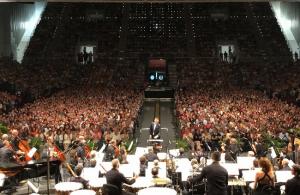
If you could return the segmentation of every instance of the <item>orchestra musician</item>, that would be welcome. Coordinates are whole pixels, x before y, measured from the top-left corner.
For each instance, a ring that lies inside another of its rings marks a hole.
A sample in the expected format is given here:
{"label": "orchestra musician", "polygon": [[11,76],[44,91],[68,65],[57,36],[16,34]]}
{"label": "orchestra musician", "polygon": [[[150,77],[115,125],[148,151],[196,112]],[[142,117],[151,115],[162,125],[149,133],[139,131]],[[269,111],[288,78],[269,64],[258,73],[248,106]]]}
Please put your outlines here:
{"label": "orchestra musician", "polygon": [[292,173],[294,176],[293,178],[288,180],[285,185],[285,189],[286,195],[291,195],[298,194],[300,190],[300,165],[296,164],[294,164],[292,168]]}
{"label": "orchestra musician", "polygon": [[273,165],[271,163],[267,158],[263,157],[264,158],[260,158],[258,163],[261,170],[257,171],[255,177],[254,188],[254,195],[269,195],[273,194],[272,189],[275,185],[275,173],[273,169]]}
{"label": "orchestra musician", "polygon": [[119,154],[118,155],[119,151],[117,145],[116,147],[116,142],[115,140],[111,140],[109,144],[106,149],[106,154],[105,152],[104,160],[108,162],[112,160],[118,156]]}
{"label": "orchestra musician", "polygon": [[81,177],[82,169],[83,171],[83,166],[81,165],[77,165],[73,174],[74,174],[73,177],[71,177],[70,181],[73,182],[83,183],[82,184],[84,189],[87,189],[88,187],[88,181]]}
{"label": "orchestra musician", "polygon": [[77,149],[76,148],[78,160],[82,162],[85,162],[86,158],[85,146],[86,140],[85,142],[84,136],[80,135],[82,136],[79,136],[79,143]]}
{"label": "orchestra musician", "polygon": [[138,176],[135,176],[131,179],[130,180],[125,177],[122,173],[120,173],[118,169],[119,169],[120,164],[118,159],[114,159],[113,161],[112,159],[112,169],[106,173],[106,176],[107,184],[111,184],[117,187],[118,189],[118,194],[115,195],[131,195],[131,193],[123,191],[122,188],[122,184],[125,183],[130,185],[133,184]]}
{"label": "orchestra musician", "polygon": [[158,157],[156,153],[155,154],[153,148],[148,148],[148,154],[145,155],[147,156],[145,156],[148,162],[151,162],[155,160],[158,160]]}
{"label": "orchestra musician", "polygon": [[213,162],[212,164],[205,167],[203,169],[200,175],[194,177],[189,179],[190,184],[191,183],[196,183],[202,181],[205,177],[207,180],[207,195],[227,195],[228,179],[228,173],[226,169],[219,164],[219,163],[221,159],[221,153],[216,151],[217,152],[213,152],[211,157],[212,157]]}
{"label": "orchestra musician", "polygon": [[11,138],[10,145],[13,151],[15,151],[18,156],[20,156],[20,157],[25,155],[25,153],[24,152],[20,150],[19,145],[20,137],[19,139],[19,134],[18,130],[14,129],[11,132]]}
{"label": "orchestra musician", "polygon": [[147,160],[145,156],[143,156],[145,155],[141,156],[139,160],[140,160],[140,171],[139,176],[145,176],[147,167],[148,167],[147,164]]}
{"label": "orchestra musician", "polygon": [[237,140],[235,138],[231,138],[225,147],[225,160],[228,161],[232,161],[236,162],[237,156],[239,152],[239,148],[237,144]]}
{"label": "orchestra musician", "polygon": [[128,164],[127,157],[127,152],[125,146],[122,146],[120,150],[119,160],[121,164]]}
{"label": "orchestra musician", "polygon": [[160,130],[161,128],[159,123],[159,119],[156,117],[152,123],[151,122],[150,129],[150,139],[160,139]]}
{"label": "orchestra musician", "polygon": [[3,140],[0,144],[0,163],[5,163],[16,162],[15,158],[14,157],[14,151],[6,144],[5,143]]}
{"label": "orchestra musician", "polygon": [[261,137],[257,136],[257,139],[255,143],[254,141],[254,147],[253,147],[257,157],[260,158],[260,157],[264,157],[266,154],[266,150]]}
{"label": "orchestra musician", "polygon": [[221,135],[219,131],[215,130],[213,130],[213,132],[211,134],[211,140],[212,150],[215,151],[219,151],[221,147],[219,143],[221,139]]}

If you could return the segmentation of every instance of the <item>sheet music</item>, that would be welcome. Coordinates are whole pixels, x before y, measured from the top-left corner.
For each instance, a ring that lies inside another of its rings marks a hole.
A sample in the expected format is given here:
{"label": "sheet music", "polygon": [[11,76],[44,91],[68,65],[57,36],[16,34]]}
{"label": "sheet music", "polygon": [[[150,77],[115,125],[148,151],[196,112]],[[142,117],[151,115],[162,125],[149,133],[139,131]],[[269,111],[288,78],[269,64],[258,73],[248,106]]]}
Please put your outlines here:
{"label": "sheet music", "polygon": [[135,155],[139,157],[143,156],[143,155],[148,153],[148,149],[144,147],[137,147],[136,150]]}
{"label": "sheet music", "polygon": [[273,147],[269,148],[271,149],[271,156],[273,159],[277,157],[276,153]]}
{"label": "sheet music", "polygon": [[286,181],[292,178],[293,178],[293,176],[291,172],[292,171],[275,171],[276,178],[277,182],[284,183],[286,183]]}
{"label": "sheet music", "polygon": [[163,160],[167,158],[167,153],[157,153],[158,158],[159,160]]}
{"label": "sheet music", "polygon": [[132,140],[128,148],[128,151],[131,151],[133,145],[133,141]]}
{"label": "sheet music", "polygon": [[289,160],[289,163],[288,165],[291,169],[295,163],[291,160]]}
{"label": "sheet music", "polygon": [[0,187],[2,187],[4,183],[5,179],[5,175],[1,173],[0,174]]}
{"label": "sheet music", "polygon": [[110,170],[112,169],[112,163],[110,162],[102,162],[100,163],[102,166],[99,165],[99,166],[101,173],[105,173]]}
{"label": "sheet music", "polygon": [[[119,170],[121,174],[122,173],[125,177],[129,178],[133,177],[133,173],[136,173],[137,171],[137,167],[132,164],[120,164]],[[139,167],[138,170],[139,172]]]}
{"label": "sheet music", "polygon": [[90,168],[92,167],[86,167],[85,169],[84,167],[80,176],[86,180],[89,181],[94,179],[99,178],[100,167]]}
{"label": "sheet music", "polygon": [[104,150],[107,145],[108,144],[103,144],[103,145],[99,151],[101,153],[103,153]]}
{"label": "sheet music", "polygon": [[231,176],[237,176],[239,175],[239,171],[237,163],[221,163],[220,165],[224,167],[228,172],[228,175]]}
{"label": "sheet music", "polygon": [[179,156],[179,149],[171,149],[173,150],[169,150],[169,152],[172,156],[177,157]]}
{"label": "sheet music", "polygon": [[31,158],[33,157],[33,156],[37,150],[34,146],[28,153],[27,155]]}
{"label": "sheet music", "polygon": [[242,176],[245,182],[251,182],[255,181],[255,176],[257,172],[257,170],[243,170],[242,172]]}
{"label": "sheet music", "polygon": [[192,168],[191,163],[187,158],[183,158],[181,159],[175,159],[176,167],[177,167],[176,172],[181,172],[182,174],[182,181],[187,181],[188,175],[189,177],[192,173]]}
{"label": "sheet music", "polygon": [[242,157],[238,156],[237,159],[238,168],[241,169],[251,169],[253,166],[253,162],[255,158],[256,157]]}

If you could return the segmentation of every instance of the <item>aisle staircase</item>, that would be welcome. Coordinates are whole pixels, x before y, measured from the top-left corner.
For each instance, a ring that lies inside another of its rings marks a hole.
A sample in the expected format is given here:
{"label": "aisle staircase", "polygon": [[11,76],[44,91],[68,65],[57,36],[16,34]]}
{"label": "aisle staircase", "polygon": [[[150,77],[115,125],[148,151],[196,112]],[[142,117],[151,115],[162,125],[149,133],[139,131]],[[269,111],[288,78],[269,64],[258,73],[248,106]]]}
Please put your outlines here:
{"label": "aisle staircase", "polygon": [[191,6],[190,4],[186,4],[184,5],[185,23],[187,31],[187,38],[188,56],[191,57],[195,57],[196,55],[195,38],[193,35],[193,27],[192,23],[190,10]]}
{"label": "aisle staircase", "polygon": [[129,26],[129,14],[130,4],[124,4],[123,6],[122,13],[123,11],[122,16],[121,27],[119,37],[120,35],[119,46],[119,50],[120,52],[124,52],[126,50],[127,44],[127,38]]}

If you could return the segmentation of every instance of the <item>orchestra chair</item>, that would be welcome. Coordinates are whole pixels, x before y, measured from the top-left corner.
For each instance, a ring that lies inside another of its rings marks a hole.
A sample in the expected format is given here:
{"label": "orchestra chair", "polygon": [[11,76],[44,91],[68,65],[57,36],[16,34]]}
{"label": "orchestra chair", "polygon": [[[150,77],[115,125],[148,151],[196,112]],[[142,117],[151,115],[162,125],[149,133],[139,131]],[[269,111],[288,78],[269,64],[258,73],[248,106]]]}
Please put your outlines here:
{"label": "orchestra chair", "polygon": [[1,173],[0,174],[0,190],[2,186],[3,187],[4,186],[5,178],[5,174]]}
{"label": "orchestra chair", "polygon": [[[27,175],[27,182],[26,180],[27,184],[29,180],[30,181],[29,177],[30,179],[29,174],[29,173],[32,169],[33,168],[29,168],[27,167],[23,169],[26,171]],[[28,184],[28,193],[29,195],[30,188]]]}
{"label": "orchestra chair", "polygon": [[104,184],[102,190],[102,194],[105,195],[115,195],[119,193],[119,190],[117,186],[110,184]]}
{"label": "orchestra chair", "polygon": [[40,164],[38,163],[36,164],[35,165],[36,171],[36,175],[38,186],[40,185],[40,180],[39,171],[40,167],[44,164]]}
{"label": "orchestra chair", "polygon": [[30,188],[31,189],[33,193],[30,194],[38,194],[39,192],[39,188],[36,187],[32,182],[28,181],[27,182],[28,188]]}

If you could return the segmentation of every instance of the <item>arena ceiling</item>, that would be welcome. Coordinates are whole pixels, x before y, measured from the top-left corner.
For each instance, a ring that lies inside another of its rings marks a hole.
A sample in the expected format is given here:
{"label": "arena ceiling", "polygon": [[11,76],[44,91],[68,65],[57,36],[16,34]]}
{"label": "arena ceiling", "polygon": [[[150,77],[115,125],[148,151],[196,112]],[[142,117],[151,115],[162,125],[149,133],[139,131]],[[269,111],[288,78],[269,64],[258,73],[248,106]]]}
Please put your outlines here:
{"label": "arena ceiling", "polygon": [[[49,2],[69,2],[80,3],[84,2],[91,3],[95,2],[116,3],[132,2],[149,3],[165,3],[178,2],[182,3],[187,2],[185,3],[192,2],[206,2],[204,3],[213,2],[268,2],[268,0],[46,0]],[[0,0],[0,2],[35,2],[35,0]],[[300,0],[283,0],[283,2],[300,2]],[[42,0],[38,0],[40,1]]]}

